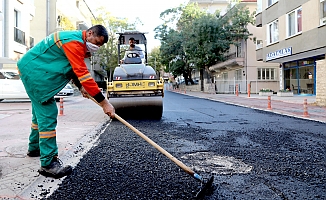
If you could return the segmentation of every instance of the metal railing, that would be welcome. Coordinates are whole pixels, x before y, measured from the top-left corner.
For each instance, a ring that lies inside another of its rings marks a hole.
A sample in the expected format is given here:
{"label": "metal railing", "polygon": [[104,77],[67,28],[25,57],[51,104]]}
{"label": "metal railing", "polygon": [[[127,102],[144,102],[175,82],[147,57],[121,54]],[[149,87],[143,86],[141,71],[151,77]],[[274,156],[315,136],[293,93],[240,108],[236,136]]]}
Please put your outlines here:
{"label": "metal railing", "polygon": [[24,45],[26,44],[25,41],[25,32],[21,30],[16,27],[14,27],[14,41],[18,42],[19,43]]}
{"label": "metal railing", "polygon": [[[273,91],[277,92],[279,89],[279,81],[275,80],[237,80],[233,79],[235,80],[216,80],[215,83],[211,83],[206,81],[205,79],[204,84],[204,91],[207,92],[211,93],[230,94],[235,94],[236,92],[236,86],[238,86],[238,91],[243,94],[248,93],[249,88],[248,87],[250,84],[250,92],[253,94],[258,94],[260,90],[264,88],[267,89],[267,88]],[[190,89],[193,91],[200,91],[201,85],[200,87],[201,82],[199,80],[199,84],[195,85],[187,86],[183,85],[188,89]]]}

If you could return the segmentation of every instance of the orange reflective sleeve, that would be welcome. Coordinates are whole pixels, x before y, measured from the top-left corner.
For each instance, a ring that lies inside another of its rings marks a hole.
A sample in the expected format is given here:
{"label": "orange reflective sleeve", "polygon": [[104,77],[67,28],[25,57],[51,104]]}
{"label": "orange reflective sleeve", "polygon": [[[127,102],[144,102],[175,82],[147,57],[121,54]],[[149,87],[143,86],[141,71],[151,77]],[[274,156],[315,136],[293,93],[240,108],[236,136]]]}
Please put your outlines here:
{"label": "orange reflective sleeve", "polygon": [[100,103],[103,99],[104,101],[104,97],[95,81],[88,70],[84,60],[86,52],[85,49],[86,48],[84,44],[77,41],[72,41],[67,43],[66,43],[62,46],[65,53],[71,65],[73,70],[77,77],[79,81],[86,91]]}

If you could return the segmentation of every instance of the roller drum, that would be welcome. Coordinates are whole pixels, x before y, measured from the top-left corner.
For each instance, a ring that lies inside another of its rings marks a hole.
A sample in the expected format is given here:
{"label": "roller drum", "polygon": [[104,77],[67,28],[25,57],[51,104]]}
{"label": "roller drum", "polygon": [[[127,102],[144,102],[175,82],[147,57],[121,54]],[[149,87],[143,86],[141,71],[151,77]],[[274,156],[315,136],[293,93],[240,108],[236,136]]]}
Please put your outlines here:
{"label": "roller drum", "polygon": [[114,107],[117,114],[122,117],[131,119],[132,118],[139,119],[137,118],[148,119],[161,119],[163,111],[163,98],[160,96],[156,96],[152,97],[128,97],[110,98],[109,101]]}

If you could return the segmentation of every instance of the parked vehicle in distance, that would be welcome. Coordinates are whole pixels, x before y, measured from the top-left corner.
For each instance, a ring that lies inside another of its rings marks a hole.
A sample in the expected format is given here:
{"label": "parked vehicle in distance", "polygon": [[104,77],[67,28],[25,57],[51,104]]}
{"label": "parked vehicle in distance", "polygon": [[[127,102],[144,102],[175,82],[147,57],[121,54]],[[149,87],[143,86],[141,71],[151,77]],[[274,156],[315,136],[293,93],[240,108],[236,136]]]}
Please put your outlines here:
{"label": "parked vehicle in distance", "polygon": [[5,99],[29,99],[29,98],[26,92],[23,84],[18,73],[18,71],[10,70],[0,70],[0,101],[4,100]]}
{"label": "parked vehicle in distance", "polygon": [[73,96],[74,94],[74,89],[71,84],[68,83],[60,92],[56,94],[55,98],[59,98],[65,96]]}
{"label": "parked vehicle in distance", "polygon": [[[17,70],[6,70],[0,69],[0,102],[4,100],[21,99],[29,99],[24,86],[21,80]],[[74,94],[74,89],[69,83],[53,98],[58,99],[60,99],[60,97],[64,97],[73,96]]]}

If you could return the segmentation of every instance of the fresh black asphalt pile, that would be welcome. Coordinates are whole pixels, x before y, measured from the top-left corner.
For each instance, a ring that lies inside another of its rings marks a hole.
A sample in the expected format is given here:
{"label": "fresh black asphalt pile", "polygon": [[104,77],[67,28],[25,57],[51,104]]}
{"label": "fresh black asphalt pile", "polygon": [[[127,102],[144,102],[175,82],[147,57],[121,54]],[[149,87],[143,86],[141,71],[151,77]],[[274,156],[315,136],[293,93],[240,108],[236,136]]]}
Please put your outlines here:
{"label": "fresh black asphalt pile", "polygon": [[[75,168],[72,175],[66,178],[60,186],[48,199],[142,199],[192,199],[196,194],[200,187],[200,183],[187,174],[174,163],[124,125],[118,121],[113,121],[105,132],[101,135],[99,144],[91,149],[81,160]],[[178,137],[172,134],[165,134],[170,131],[175,132],[176,129],[173,124],[167,124],[156,121],[129,121],[129,122],[163,148],[168,147],[173,149],[169,141],[174,140]],[[176,134],[181,136],[190,132],[196,132],[191,128],[187,128],[182,132]],[[176,157],[179,158],[184,154],[168,151]],[[141,128],[134,125],[135,124],[141,126]],[[209,176],[209,174],[200,174],[205,175]],[[195,137],[194,139],[201,139]],[[151,132],[146,131],[151,130]]]}
{"label": "fresh black asphalt pile", "polygon": [[[155,121],[147,121],[127,120],[134,126],[163,148],[190,167],[194,166],[198,167],[198,159],[185,159],[189,154],[203,153],[210,162],[205,164],[207,171],[195,171],[206,178],[215,175],[214,190],[206,196],[206,200],[260,199],[269,200],[305,199],[310,200],[326,199],[326,128],[325,124],[306,120],[296,119],[258,111],[254,111],[252,117],[244,119],[237,117],[225,115],[214,118],[212,122],[195,120],[180,120],[175,123],[167,120]],[[149,200],[156,199],[171,200],[180,199],[192,199],[200,187],[200,183],[188,175],[175,164],[159,152],[128,128],[118,121],[113,121],[105,132],[101,135],[99,144],[91,149],[74,169],[73,174],[65,179],[59,188],[48,199],[139,199]],[[248,172],[237,172],[227,169],[221,173],[211,171],[215,168],[222,168],[224,160],[230,158],[234,159],[253,168]],[[211,159],[215,156],[222,156],[222,162]]]}

